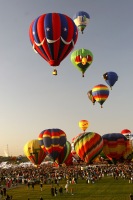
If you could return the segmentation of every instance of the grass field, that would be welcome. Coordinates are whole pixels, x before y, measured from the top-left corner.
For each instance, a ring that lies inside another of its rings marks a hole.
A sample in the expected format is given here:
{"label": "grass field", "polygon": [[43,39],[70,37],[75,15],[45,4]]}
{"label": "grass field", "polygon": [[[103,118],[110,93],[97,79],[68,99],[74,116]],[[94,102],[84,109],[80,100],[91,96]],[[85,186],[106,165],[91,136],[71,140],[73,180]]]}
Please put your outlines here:
{"label": "grass field", "polygon": [[[40,185],[35,185],[34,191],[31,187],[28,190],[27,186],[23,185],[19,187],[11,189],[10,188],[7,192],[8,194],[13,196],[13,200],[28,200],[28,198],[31,200],[39,200],[41,196],[42,196],[44,200],[50,200],[54,198],[60,200],[67,199],[71,199],[82,200],[80,199],[87,200],[127,200],[131,199],[129,197],[130,193],[133,193],[133,183],[129,183],[127,179],[125,180],[120,178],[117,180],[113,179],[113,177],[111,177],[107,176],[95,182],[94,184],[90,183],[87,184],[85,180],[78,180],[78,184],[70,184],[69,187],[69,193],[66,193],[63,189],[63,193],[61,196],[58,192],[57,196],[51,196],[51,185],[43,185],[43,191],[40,190]],[[66,183],[66,181],[61,181],[60,183],[63,187],[64,188]],[[72,187],[74,191],[74,195],[71,194],[71,189]],[[58,186],[54,185],[54,187],[56,186],[58,190]]]}

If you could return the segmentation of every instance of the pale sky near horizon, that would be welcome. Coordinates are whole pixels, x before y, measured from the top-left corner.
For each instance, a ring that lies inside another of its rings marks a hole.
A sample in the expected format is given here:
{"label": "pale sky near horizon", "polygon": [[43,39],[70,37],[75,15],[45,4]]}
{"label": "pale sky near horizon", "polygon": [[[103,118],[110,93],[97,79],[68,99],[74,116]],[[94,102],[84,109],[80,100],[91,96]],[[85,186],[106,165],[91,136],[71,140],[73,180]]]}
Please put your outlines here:
{"label": "pale sky near horizon", "polygon": [[[4,150],[7,150],[7,144],[10,155],[18,155],[23,154],[23,147],[27,141],[38,138],[39,133],[45,129],[52,128],[60,128],[66,133],[68,141],[77,135],[82,132],[77,123],[82,119],[87,119],[90,123],[87,131],[93,131],[102,135],[106,133],[117,133],[126,128],[132,131],[133,127],[133,94],[132,90],[133,84],[133,28],[132,24],[133,18],[133,0],[81,0],[83,1],[75,0],[68,1],[58,0],[4,0],[0,0],[1,4],[0,9],[0,65],[0,156],[4,154]],[[78,39],[74,49],[84,48],[92,51],[94,58],[93,62],[86,72],[83,79],[81,74],[72,64],[70,60],[70,56],[72,52],[65,58],[57,68],[58,72],[57,76],[52,75],[53,68],[37,54],[33,50],[29,38],[29,26],[33,20],[44,13],[55,12],[63,13],[73,18],[74,14],[81,10],[86,11],[90,16],[90,22],[84,31],[84,34],[79,33]],[[110,93],[109,97],[101,109],[98,103],[93,106],[87,96],[87,92],[93,87],[98,84],[103,84],[107,85],[101,76],[108,71],[114,71],[118,74],[119,78]]]}

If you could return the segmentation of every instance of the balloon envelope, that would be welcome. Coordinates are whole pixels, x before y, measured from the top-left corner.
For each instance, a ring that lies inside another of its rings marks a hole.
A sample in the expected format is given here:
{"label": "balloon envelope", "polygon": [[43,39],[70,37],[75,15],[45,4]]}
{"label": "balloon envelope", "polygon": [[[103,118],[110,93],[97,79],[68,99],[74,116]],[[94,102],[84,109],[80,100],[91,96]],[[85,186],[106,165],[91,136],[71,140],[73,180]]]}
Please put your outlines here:
{"label": "balloon envelope", "polygon": [[74,22],[78,28],[78,30],[82,32],[82,34],[84,30],[88,24],[90,20],[90,17],[88,13],[84,11],[78,11],[74,16],[73,18]]}
{"label": "balloon envelope", "polygon": [[121,135],[122,134],[128,139],[132,139],[132,135],[130,130],[128,129],[124,129],[121,131]]}
{"label": "balloon envelope", "polygon": [[70,52],[73,49],[78,37],[78,32],[77,28],[75,24],[71,18],[64,14],[58,13],[47,13],[40,16],[33,21],[30,26],[29,30],[29,34],[30,40],[34,50],[45,60],[52,66],[56,66],[60,65],[60,63]]}
{"label": "balloon envelope", "polygon": [[93,96],[92,94],[92,90],[89,90],[87,94],[88,96],[88,97],[93,104],[94,105],[96,101]]}
{"label": "balloon envelope", "polygon": [[78,137],[74,143],[74,147],[76,152],[78,155],[84,162],[89,163],[90,163],[99,155],[103,148],[103,140],[101,136],[97,133],[93,132],[85,132],[87,133],[83,133],[82,135]]}
{"label": "balloon envelope", "polygon": [[91,51],[87,49],[81,48],[83,49],[74,50],[76,51],[72,52],[71,57],[71,61],[74,66],[81,72],[82,72],[82,76],[84,77],[84,74],[87,69],[88,69],[91,64],[93,60],[93,55]]}
{"label": "balloon envelope", "polygon": [[106,85],[100,84],[95,86],[94,86],[92,90],[92,95],[94,98],[101,106],[102,108],[102,104],[105,102],[109,95],[109,89]]}
{"label": "balloon envelope", "polygon": [[60,164],[64,163],[67,159],[68,157],[71,152],[71,145],[69,141],[66,141],[66,143],[63,149],[60,153],[57,159],[56,160],[57,163]]}
{"label": "balloon envelope", "polygon": [[[43,131],[39,134],[39,138],[41,133],[42,136],[43,134],[43,144],[45,149],[52,159],[55,161],[58,157],[61,151],[63,150],[64,146],[65,145],[67,140],[66,139],[66,135],[64,131],[60,129],[56,128],[52,129],[47,129]],[[39,140],[41,144],[42,144],[42,140]]]}
{"label": "balloon envelope", "polygon": [[38,140],[36,139],[29,141],[24,145],[24,153],[31,162],[35,165],[40,165],[42,161],[43,161],[46,156],[46,154],[41,147]]}
{"label": "balloon envelope", "polygon": [[85,132],[89,125],[89,122],[86,120],[80,120],[79,122],[79,126],[81,129],[82,130]]}
{"label": "balloon envelope", "polygon": [[111,158],[116,161],[123,157],[124,152],[126,151],[127,143],[127,138],[123,135],[120,133],[107,133],[109,134],[105,134],[102,136],[103,140],[103,151],[106,156]]}
{"label": "balloon envelope", "polygon": [[73,165],[73,157],[72,153],[70,153],[67,158],[64,162],[66,165],[66,166]]}
{"label": "balloon envelope", "polygon": [[110,87],[112,90],[112,87],[116,82],[118,80],[118,76],[117,73],[111,71],[109,72],[105,72],[107,73],[103,74],[103,77],[105,81]]}

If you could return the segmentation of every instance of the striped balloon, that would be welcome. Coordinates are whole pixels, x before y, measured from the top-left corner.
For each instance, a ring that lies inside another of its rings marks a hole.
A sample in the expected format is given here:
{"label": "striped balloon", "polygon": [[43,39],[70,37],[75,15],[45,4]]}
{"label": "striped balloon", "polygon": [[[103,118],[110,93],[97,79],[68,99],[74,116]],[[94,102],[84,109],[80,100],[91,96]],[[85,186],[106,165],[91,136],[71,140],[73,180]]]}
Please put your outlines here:
{"label": "striped balloon", "polygon": [[127,145],[127,138],[123,135],[120,133],[107,133],[109,134],[105,134],[102,136],[103,140],[103,151],[106,156],[112,158],[115,162],[123,157],[124,152],[126,151]]}
{"label": "striped balloon", "polygon": [[96,102],[97,101],[101,106],[102,108],[102,104],[105,102],[109,95],[109,89],[106,85],[100,84],[95,86],[94,86],[92,90],[92,94]]}
{"label": "striped balloon", "polygon": [[38,140],[37,139],[33,139],[33,140],[27,142],[24,146],[24,153],[27,157],[34,165],[39,166],[44,159],[45,159],[46,155],[46,154],[41,147]]}
{"label": "striped balloon", "polygon": [[65,144],[66,144],[66,136],[65,132],[60,129],[57,128],[53,129],[47,129],[43,131],[39,134],[39,139],[38,137],[41,147],[44,147],[49,155],[50,155],[53,160],[55,161],[58,157],[60,153],[63,149]]}
{"label": "striped balloon", "polygon": [[69,155],[71,152],[71,143],[68,141],[66,141],[66,143],[63,149],[60,153],[57,159],[56,160],[57,163],[60,164],[64,163],[67,159]]}
{"label": "striped balloon", "polygon": [[60,63],[71,51],[73,49],[78,37],[78,30],[75,24],[71,18],[64,14],[58,13],[47,13],[40,16],[33,21],[30,26],[29,30],[29,34],[30,40],[34,50],[45,60],[49,63],[50,66],[56,66],[60,65]]}
{"label": "striped balloon", "polygon": [[43,130],[39,135],[38,137],[39,143],[41,147],[46,154],[48,154],[43,142]]}
{"label": "striped balloon", "polygon": [[103,140],[101,136],[97,133],[93,132],[88,132],[84,133],[80,136],[76,140],[74,143],[74,147],[76,152],[81,159],[86,163],[90,163],[99,155],[103,148]]}

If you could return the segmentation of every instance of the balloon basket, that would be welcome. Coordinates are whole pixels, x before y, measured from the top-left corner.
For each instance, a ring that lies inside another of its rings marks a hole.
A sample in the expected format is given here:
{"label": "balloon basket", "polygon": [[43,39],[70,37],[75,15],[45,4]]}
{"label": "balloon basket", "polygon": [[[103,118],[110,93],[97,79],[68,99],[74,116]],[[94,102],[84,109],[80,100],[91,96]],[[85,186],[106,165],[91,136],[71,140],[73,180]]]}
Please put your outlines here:
{"label": "balloon basket", "polygon": [[52,74],[56,76],[57,74],[57,70],[55,68],[52,73]]}

